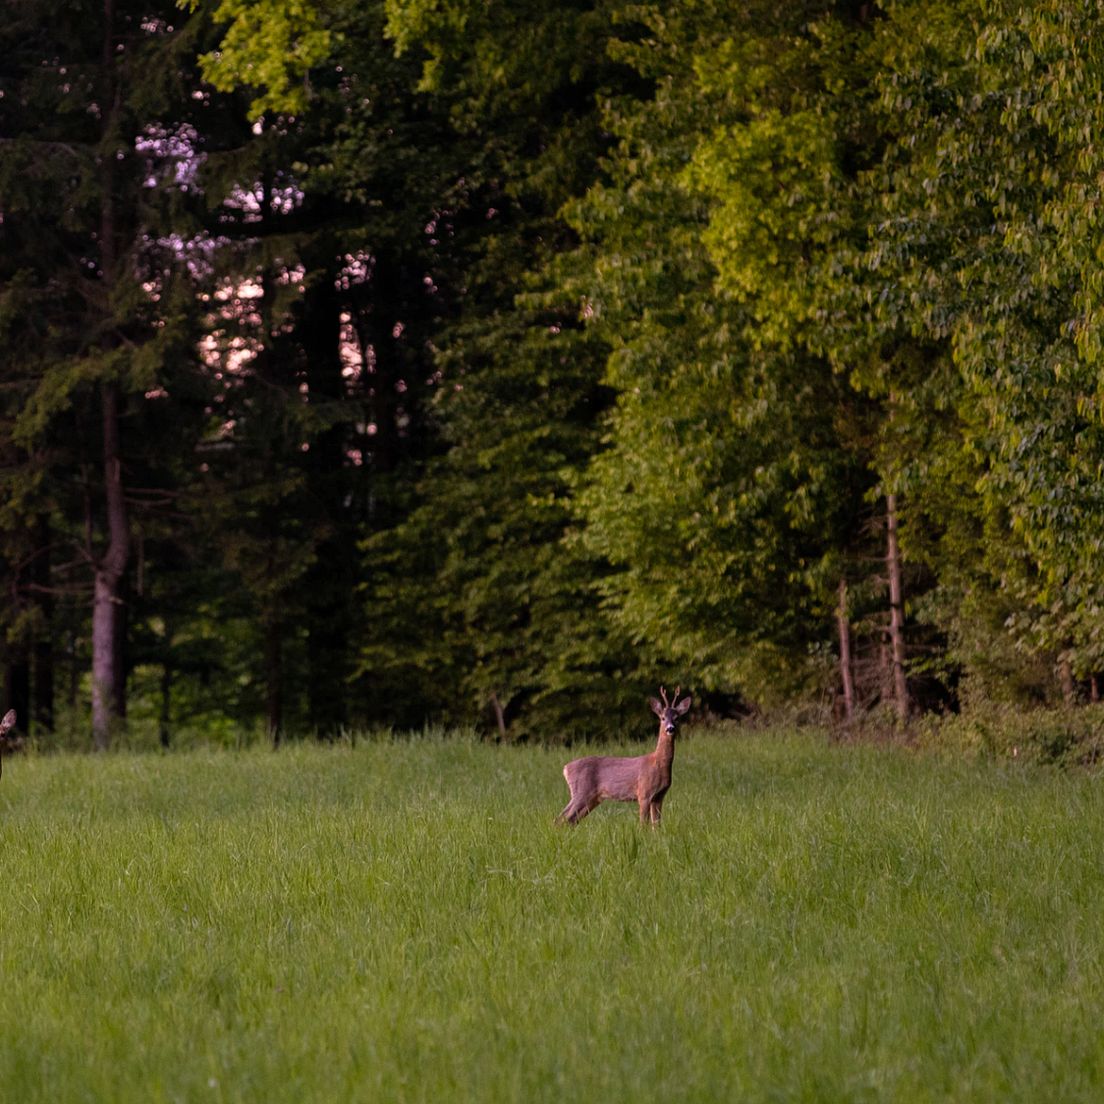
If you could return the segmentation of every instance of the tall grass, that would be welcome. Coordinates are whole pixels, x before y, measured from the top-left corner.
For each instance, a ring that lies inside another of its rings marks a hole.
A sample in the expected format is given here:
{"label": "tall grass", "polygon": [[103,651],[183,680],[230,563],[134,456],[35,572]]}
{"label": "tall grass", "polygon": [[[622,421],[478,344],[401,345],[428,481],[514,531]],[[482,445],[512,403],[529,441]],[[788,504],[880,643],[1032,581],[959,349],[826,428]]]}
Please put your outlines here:
{"label": "tall grass", "polygon": [[156,755],[28,757],[7,762],[0,788],[0,1100],[7,1101],[708,1101],[1098,1101],[1104,1097],[1104,800],[1095,777],[961,764],[884,749],[828,747],[809,736],[694,737],[681,744],[661,831],[641,830],[630,806],[603,806],[573,831],[550,824],[567,797],[556,752],[435,741]]}

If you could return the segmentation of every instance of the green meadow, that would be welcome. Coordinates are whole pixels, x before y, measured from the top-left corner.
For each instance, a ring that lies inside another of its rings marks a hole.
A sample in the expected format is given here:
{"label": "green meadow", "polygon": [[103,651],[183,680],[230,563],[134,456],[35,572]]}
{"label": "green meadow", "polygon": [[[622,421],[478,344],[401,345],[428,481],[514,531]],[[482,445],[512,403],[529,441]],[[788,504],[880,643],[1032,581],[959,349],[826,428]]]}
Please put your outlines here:
{"label": "green meadow", "polygon": [[659,1101],[1101,1101],[1104,1091],[1104,797],[1097,776],[948,760],[892,748],[833,746],[812,734],[692,732],[680,743],[661,830],[641,829],[631,806],[602,806],[575,830],[552,827],[565,798],[561,752],[432,739],[237,751],[10,757],[0,782],[0,1100],[24,1102]]}

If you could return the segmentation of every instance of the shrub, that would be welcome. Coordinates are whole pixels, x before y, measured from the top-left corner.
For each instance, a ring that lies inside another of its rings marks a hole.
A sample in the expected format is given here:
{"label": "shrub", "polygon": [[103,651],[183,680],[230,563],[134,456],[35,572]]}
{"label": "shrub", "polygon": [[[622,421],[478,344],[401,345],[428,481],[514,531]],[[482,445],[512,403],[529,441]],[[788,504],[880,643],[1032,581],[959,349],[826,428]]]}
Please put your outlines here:
{"label": "shrub", "polygon": [[987,708],[975,707],[961,714],[927,718],[921,725],[917,740],[920,745],[993,759],[1007,759],[1058,767],[1094,766],[1104,758],[1104,705],[1096,704],[1078,707],[1043,708],[1031,710],[1002,705],[992,705]]}

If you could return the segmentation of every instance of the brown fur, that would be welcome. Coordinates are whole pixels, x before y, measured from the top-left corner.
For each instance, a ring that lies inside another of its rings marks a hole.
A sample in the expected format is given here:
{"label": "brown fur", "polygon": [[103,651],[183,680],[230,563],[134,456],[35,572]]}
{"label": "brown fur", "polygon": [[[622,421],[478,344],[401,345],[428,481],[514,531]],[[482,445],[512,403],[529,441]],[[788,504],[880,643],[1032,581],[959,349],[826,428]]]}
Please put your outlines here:
{"label": "brown fur", "polygon": [[691,706],[689,697],[677,705],[677,694],[669,705],[661,688],[665,701],[652,700],[652,707],[660,719],[659,734],[655,750],[647,755],[632,757],[590,756],[571,761],[562,769],[572,797],[556,819],[561,823],[575,824],[602,802],[608,800],[637,803],[641,823],[660,824],[663,801],[671,785],[674,753],[674,739],[676,720]]}

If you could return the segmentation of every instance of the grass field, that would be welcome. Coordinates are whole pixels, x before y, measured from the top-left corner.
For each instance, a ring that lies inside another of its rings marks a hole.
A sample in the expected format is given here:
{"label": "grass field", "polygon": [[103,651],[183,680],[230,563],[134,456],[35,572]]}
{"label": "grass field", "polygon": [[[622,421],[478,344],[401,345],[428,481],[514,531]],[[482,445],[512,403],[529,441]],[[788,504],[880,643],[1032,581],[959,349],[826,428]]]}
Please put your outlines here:
{"label": "grass field", "polygon": [[26,1102],[657,1101],[1099,1101],[1104,1098],[1104,804],[1100,778],[955,763],[890,749],[830,747],[809,735],[707,735],[681,743],[661,831],[641,830],[630,806],[604,806],[574,830],[555,830],[550,821],[566,799],[559,752],[434,741],[261,751],[10,758],[0,782],[0,1100]]}

